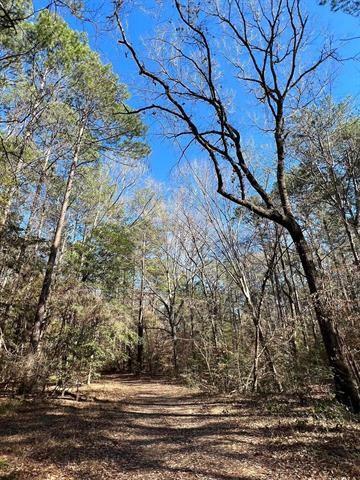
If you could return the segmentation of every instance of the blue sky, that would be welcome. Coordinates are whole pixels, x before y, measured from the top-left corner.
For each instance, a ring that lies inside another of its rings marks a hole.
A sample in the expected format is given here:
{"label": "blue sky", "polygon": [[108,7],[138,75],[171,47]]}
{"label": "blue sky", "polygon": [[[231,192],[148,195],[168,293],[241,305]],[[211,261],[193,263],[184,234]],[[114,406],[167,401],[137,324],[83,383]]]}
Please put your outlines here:
{"label": "blue sky", "polygon": [[[129,85],[129,89],[132,94],[131,105],[135,107],[143,104],[141,99],[135,91],[139,82],[136,69],[130,60],[125,57],[125,52],[117,43],[117,33],[115,29],[110,30],[106,28],[106,15],[110,13],[111,2],[99,0],[85,0],[86,7],[94,11],[95,22],[82,22],[66,14],[66,19],[74,29],[86,31],[92,48],[99,52],[104,62],[110,62],[122,81]],[[310,15],[310,20],[314,29],[319,32],[319,39],[324,31],[339,40],[357,37],[360,29],[360,19],[341,12],[332,12],[328,6],[319,6],[316,0],[307,0],[303,2]],[[154,122],[154,117],[149,115],[143,119],[149,127],[148,138],[152,151],[149,161],[150,165],[150,174],[157,180],[166,182],[169,178],[180,157],[180,151],[173,143],[162,136],[160,125]],[[358,61],[350,60],[332,65],[334,76],[334,80],[331,86],[331,93],[338,101],[351,94],[358,105],[360,90],[360,58]],[[141,46],[141,40],[149,35],[155,25],[148,15],[141,13],[141,9],[135,7],[128,17],[129,34],[134,42]],[[343,58],[350,58],[360,54],[360,43],[359,39],[346,42],[342,42],[340,53]],[[145,5],[153,2],[144,1],[135,3]],[[169,15],[169,9],[164,13]]]}

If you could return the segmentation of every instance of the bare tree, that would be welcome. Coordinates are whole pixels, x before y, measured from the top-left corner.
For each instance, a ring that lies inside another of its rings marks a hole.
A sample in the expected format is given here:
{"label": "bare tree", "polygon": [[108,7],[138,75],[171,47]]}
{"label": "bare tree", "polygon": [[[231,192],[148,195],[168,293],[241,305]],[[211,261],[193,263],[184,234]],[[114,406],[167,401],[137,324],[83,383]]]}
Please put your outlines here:
{"label": "bare tree", "polygon": [[[267,366],[279,391],[283,388],[269,348],[262,323],[262,306],[266,291],[266,287],[275,264],[278,250],[278,238],[275,242],[274,248],[265,271],[260,280],[260,291],[257,299],[253,296],[247,274],[253,270],[253,266],[248,264],[246,252],[249,245],[253,242],[251,237],[248,241],[242,233],[244,229],[244,216],[234,213],[234,204],[224,199],[222,203],[216,197],[216,188],[208,167],[201,165],[191,165],[191,172],[194,177],[196,189],[193,185],[189,186],[183,206],[184,214],[184,228],[195,247],[191,258],[197,267],[202,276],[206,276],[205,257],[209,255],[219,264],[235,288],[241,292],[250,315],[255,330],[254,341],[254,360],[252,368],[252,375],[253,379],[252,388],[256,392],[258,384],[258,367],[261,354],[265,356]],[[201,215],[202,225],[197,224],[191,209],[195,209]],[[196,197],[195,204],[189,201],[192,197]],[[210,284],[208,278],[203,283]]]}
{"label": "bare tree", "polygon": [[[306,93],[313,74],[327,60],[336,54],[332,46],[321,48],[318,57],[312,60],[308,52],[309,40],[307,35],[309,19],[303,11],[301,0],[280,0],[269,2],[266,8],[263,1],[247,2],[232,0],[200,2],[174,0],[172,4],[175,13],[171,23],[173,31],[158,38],[152,47],[156,48],[154,62],[144,63],[137,50],[127,37],[119,8],[114,12],[120,35],[120,42],[131,56],[141,74],[156,90],[156,102],[139,109],[135,112],[151,111],[163,113],[175,120],[179,130],[175,134],[176,138],[189,138],[189,144],[196,144],[207,154],[213,165],[220,195],[262,217],[270,220],[286,229],[293,241],[303,268],[330,367],[333,371],[336,397],[354,411],[360,411],[360,396],[356,377],[331,314],[322,298],[322,285],[319,278],[319,272],[313,258],[313,252],[300,219],[295,216],[288,194],[286,175],[287,149],[287,116],[294,106],[299,107],[310,100]],[[243,97],[238,106],[235,100],[222,92],[221,70],[232,76],[231,89],[244,85],[250,88],[255,99],[266,108],[267,120],[265,129],[271,134],[276,162],[265,161],[258,172],[253,167],[257,157],[249,158],[244,148],[241,135],[242,125],[248,112]],[[267,183],[266,172],[270,166],[273,177]],[[302,64],[305,57],[309,63]]]}

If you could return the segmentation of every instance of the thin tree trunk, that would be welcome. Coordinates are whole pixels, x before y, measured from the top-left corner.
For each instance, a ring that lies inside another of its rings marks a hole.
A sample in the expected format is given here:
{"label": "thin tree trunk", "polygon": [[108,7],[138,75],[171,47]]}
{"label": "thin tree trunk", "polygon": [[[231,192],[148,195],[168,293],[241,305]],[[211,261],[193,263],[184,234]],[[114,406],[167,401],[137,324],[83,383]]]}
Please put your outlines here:
{"label": "thin tree trunk", "polygon": [[275,382],[280,393],[283,389],[283,388],[280,380],[269,349],[266,342],[260,323],[261,314],[261,310],[255,308],[251,296],[249,288],[247,282],[246,277],[239,271],[236,279],[237,283],[240,287],[242,292],[244,295],[246,302],[250,309],[251,315],[252,320],[255,328],[255,333],[259,332],[258,333],[259,343],[263,349],[268,367],[272,374]]}
{"label": "thin tree trunk", "polygon": [[137,368],[139,373],[141,373],[143,369],[144,358],[144,304],[144,285],[145,263],[145,232],[143,238],[141,254],[141,273],[139,299],[138,322],[138,327],[137,329],[138,333],[137,346]]}
{"label": "thin tree trunk", "polygon": [[177,376],[179,371],[178,366],[178,362],[177,343],[177,334],[176,329],[175,322],[176,321],[172,320],[171,325],[171,335],[172,339],[173,355],[173,366],[175,375]]}
{"label": "thin tree trunk", "polygon": [[293,356],[296,362],[297,356],[297,342],[296,319],[296,311],[295,302],[293,298],[293,288],[292,284],[287,275],[286,268],[283,256],[283,253],[280,246],[280,262],[281,264],[283,277],[289,291],[284,290],[287,297],[290,309],[290,319],[291,317],[290,324],[291,330],[290,345]]}
{"label": "thin tree trunk", "polygon": [[258,324],[257,323],[255,330],[255,340],[254,351],[253,372],[253,377],[252,390],[253,392],[257,392],[258,386],[258,373],[259,353],[259,329],[260,325]]}
{"label": "thin tree trunk", "polygon": [[8,191],[8,197],[3,210],[0,220],[0,233],[5,229],[10,213],[14,198],[18,188],[17,181],[18,183],[18,176],[24,164],[22,156],[20,156],[16,165],[14,176],[14,183]]}
{"label": "thin tree trunk", "polygon": [[46,308],[50,292],[56,260],[61,244],[62,235],[65,224],[66,214],[69,206],[70,196],[72,192],[73,184],[80,151],[81,143],[84,131],[84,125],[82,125],[79,132],[76,144],[73,160],[69,172],[64,196],[61,208],[60,213],[51,247],[41,291],[35,315],[34,324],[31,336],[31,345],[34,352],[38,349],[44,327]]}
{"label": "thin tree trunk", "polygon": [[38,210],[39,200],[42,188],[46,179],[46,172],[51,152],[51,148],[50,146],[46,152],[44,161],[39,179],[36,188],[32,202],[29,216],[27,224],[25,229],[24,236],[24,241],[21,246],[19,254],[17,259],[18,263],[18,274],[20,278],[25,258],[25,254],[27,246],[27,241],[29,236],[33,229],[33,225],[36,211]]}
{"label": "thin tree trunk", "polygon": [[350,247],[354,260],[354,264],[358,267],[360,266],[360,262],[359,257],[355,244],[352,233],[347,220],[344,217],[344,224],[349,243]]}

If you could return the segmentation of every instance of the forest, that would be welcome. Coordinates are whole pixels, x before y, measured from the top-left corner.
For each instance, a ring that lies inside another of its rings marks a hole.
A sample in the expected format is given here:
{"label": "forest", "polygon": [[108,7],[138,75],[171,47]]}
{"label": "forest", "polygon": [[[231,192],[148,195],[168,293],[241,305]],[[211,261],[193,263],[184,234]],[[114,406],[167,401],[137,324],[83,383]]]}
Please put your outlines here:
{"label": "forest", "polygon": [[[341,32],[316,29],[318,14],[359,27],[359,1],[263,0],[79,1],[0,0],[0,479],[264,479],[356,479],[360,473],[359,424],[360,402],[360,196],[359,37],[355,30],[344,39]],[[104,40],[101,49],[95,39],[97,29]]]}

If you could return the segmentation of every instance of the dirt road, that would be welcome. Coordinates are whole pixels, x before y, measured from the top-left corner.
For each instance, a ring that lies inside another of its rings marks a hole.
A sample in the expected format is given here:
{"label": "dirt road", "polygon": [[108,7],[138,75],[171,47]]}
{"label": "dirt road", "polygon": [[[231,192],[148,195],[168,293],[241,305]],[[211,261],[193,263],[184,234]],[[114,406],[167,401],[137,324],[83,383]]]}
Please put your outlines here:
{"label": "dirt road", "polygon": [[181,386],[158,380],[144,380],[123,376],[104,379],[86,391],[97,400],[86,402],[59,400],[38,404],[28,402],[0,416],[0,479],[17,480],[33,479],[46,480],[151,480],[216,480],[288,480],[299,479],[354,480],[360,478],[359,426],[326,422],[311,416],[298,406],[283,408],[282,403],[276,403],[270,408],[245,400],[231,400],[205,397]]}

